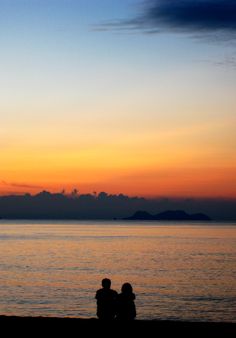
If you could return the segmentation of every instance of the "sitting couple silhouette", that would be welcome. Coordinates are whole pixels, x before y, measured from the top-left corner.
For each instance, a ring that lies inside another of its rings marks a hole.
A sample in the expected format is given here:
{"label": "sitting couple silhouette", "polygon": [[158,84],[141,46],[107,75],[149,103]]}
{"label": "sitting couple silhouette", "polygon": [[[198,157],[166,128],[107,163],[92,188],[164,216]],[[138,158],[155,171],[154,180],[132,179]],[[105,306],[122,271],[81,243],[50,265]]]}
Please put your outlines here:
{"label": "sitting couple silhouette", "polygon": [[136,309],[134,301],[135,299],[135,295],[133,291],[132,287],[130,283],[124,283],[121,289],[121,293],[119,294],[114,290],[111,289],[111,280],[105,277],[102,281],[102,288],[97,291],[95,297],[97,301],[97,315],[99,319],[106,320],[111,320],[115,319],[122,320],[134,320],[136,316]]}

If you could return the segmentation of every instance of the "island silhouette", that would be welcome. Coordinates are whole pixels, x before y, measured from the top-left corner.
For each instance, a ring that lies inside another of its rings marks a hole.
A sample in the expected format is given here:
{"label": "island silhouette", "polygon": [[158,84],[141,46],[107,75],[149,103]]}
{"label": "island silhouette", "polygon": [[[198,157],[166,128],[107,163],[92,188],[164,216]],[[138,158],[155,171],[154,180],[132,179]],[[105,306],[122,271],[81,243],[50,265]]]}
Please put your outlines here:
{"label": "island silhouette", "polygon": [[196,221],[210,221],[211,219],[210,217],[202,213],[189,214],[182,210],[169,210],[164,212],[163,212],[153,215],[145,211],[138,211],[134,213],[131,217],[124,218],[124,220],[159,220],[170,221],[168,220],[181,221],[189,220]]}

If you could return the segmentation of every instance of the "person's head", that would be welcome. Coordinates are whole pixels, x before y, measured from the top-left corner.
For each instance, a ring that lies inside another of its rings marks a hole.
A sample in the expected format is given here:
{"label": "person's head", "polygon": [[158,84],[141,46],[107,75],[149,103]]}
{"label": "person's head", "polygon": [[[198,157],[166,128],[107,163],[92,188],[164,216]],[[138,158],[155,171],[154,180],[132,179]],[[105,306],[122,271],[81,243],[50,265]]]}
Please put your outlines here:
{"label": "person's head", "polygon": [[130,283],[124,283],[122,286],[121,290],[123,294],[124,293],[127,294],[131,294],[133,291],[133,289]]}
{"label": "person's head", "polygon": [[111,285],[111,280],[107,278],[104,278],[102,281],[102,287],[106,289],[110,289]]}

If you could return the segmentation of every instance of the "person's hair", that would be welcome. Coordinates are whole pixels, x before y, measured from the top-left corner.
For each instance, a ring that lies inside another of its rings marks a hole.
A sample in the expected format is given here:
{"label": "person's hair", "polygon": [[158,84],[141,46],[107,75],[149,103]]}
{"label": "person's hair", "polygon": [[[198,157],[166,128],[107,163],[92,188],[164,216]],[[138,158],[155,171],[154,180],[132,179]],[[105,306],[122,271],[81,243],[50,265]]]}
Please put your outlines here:
{"label": "person's hair", "polygon": [[104,278],[102,281],[102,286],[105,288],[110,288],[111,284],[111,280],[107,278]]}
{"label": "person's hair", "polygon": [[129,293],[132,293],[133,291],[132,285],[129,283],[125,283],[123,284],[121,289],[122,293],[127,293],[125,294]]}

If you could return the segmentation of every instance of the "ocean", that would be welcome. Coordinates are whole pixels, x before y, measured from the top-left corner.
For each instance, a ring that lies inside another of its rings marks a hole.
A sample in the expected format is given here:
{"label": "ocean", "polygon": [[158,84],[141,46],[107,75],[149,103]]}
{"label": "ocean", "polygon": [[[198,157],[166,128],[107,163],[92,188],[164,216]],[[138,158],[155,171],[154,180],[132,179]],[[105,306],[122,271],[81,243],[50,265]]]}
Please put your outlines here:
{"label": "ocean", "polygon": [[105,277],[112,279],[112,288],[119,292],[123,282],[130,282],[136,295],[137,319],[236,322],[236,223],[156,222],[102,221],[10,221],[0,220],[0,315],[71,317],[91,318],[96,317],[96,309],[95,292],[100,288],[101,280]]}

